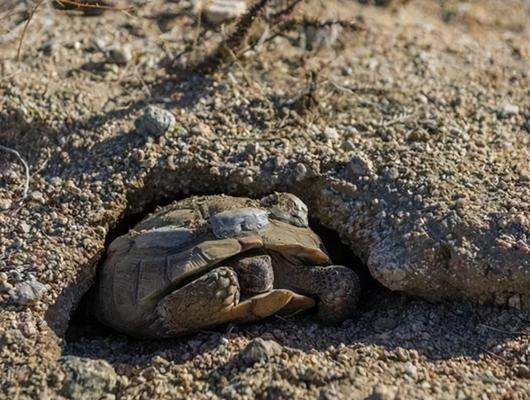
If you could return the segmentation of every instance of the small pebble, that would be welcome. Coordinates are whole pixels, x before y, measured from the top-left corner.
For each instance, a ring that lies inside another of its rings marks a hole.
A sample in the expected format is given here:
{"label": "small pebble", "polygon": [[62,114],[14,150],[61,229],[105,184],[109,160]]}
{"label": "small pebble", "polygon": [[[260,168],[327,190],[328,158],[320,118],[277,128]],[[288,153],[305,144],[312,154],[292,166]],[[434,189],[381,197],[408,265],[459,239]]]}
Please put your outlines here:
{"label": "small pebble", "polygon": [[334,141],[338,140],[340,136],[335,128],[327,127],[324,131],[324,135],[327,140]]}
{"label": "small pebble", "polygon": [[35,191],[30,194],[30,199],[35,202],[43,204],[45,201],[44,197],[42,193],[38,191]]}
{"label": "small pebble", "polygon": [[356,148],[356,146],[354,142],[350,139],[349,139],[344,142],[343,142],[342,146],[341,146],[343,150],[347,152],[350,151],[354,151]]}
{"label": "small pebble", "polygon": [[373,400],[393,400],[395,397],[394,391],[390,388],[389,387],[382,384],[378,384],[373,387],[372,393],[368,398],[368,399]]}
{"label": "small pebble", "polygon": [[241,359],[248,365],[252,365],[256,363],[268,361],[271,357],[281,352],[282,348],[278,343],[272,340],[265,340],[261,338],[258,338],[251,340],[241,352],[240,355]]}
{"label": "small pebble", "polygon": [[10,209],[12,205],[12,201],[9,199],[0,199],[0,210],[8,210]]}
{"label": "small pebble", "polygon": [[164,135],[166,132],[171,130],[176,124],[176,119],[172,113],[162,108],[151,105],[144,109],[144,113],[136,121],[136,127],[140,133],[149,135],[158,136]]}
{"label": "small pebble", "polygon": [[373,164],[370,159],[363,155],[358,154],[351,157],[351,158],[346,167],[347,173],[353,176],[363,176],[372,175],[374,171]]}
{"label": "small pebble", "polygon": [[328,26],[318,27],[312,25],[308,25],[304,27],[305,44],[306,49],[309,50],[320,48],[320,47],[331,46],[335,44],[337,40],[341,30],[341,26],[337,24],[333,24]]}
{"label": "small pebble", "polygon": [[499,107],[498,112],[501,116],[510,116],[519,114],[519,108],[517,105],[509,103],[505,103]]}
{"label": "small pebble", "polygon": [[50,183],[54,186],[60,186],[62,183],[63,182],[61,177],[57,176],[50,178]]}
{"label": "small pebble", "polygon": [[515,369],[515,372],[517,376],[517,377],[526,379],[530,378],[530,369],[528,366],[521,364],[522,365],[518,365]]}
{"label": "small pebble", "polygon": [[308,172],[308,169],[306,165],[302,163],[298,163],[295,168],[294,173],[295,171],[295,178],[298,182],[299,181],[303,180],[306,176]]}
{"label": "small pebble", "polygon": [[111,46],[105,50],[106,61],[111,64],[121,65],[125,65],[130,62],[132,58],[132,54],[130,48],[126,46],[122,47],[115,46]]}
{"label": "small pebble", "polygon": [[405,373],[412,378],[415,379],[417,378],[417,367],[411,363],[407,363],[405,366]]}
{"label": "small pebble", "polygon": [[21,221],[19,225],[21,231],[26,234],[30,232],[31,228],[25,221]]}
{"label": "small pebble", "polygon": [[194,8],[194,12],[198,14],[202,14],[205,19],[212,24],[217,25],[222,24],[222,23],[238,17],[245,13],[247,9],[247,2],[243,0],[193,0]]}

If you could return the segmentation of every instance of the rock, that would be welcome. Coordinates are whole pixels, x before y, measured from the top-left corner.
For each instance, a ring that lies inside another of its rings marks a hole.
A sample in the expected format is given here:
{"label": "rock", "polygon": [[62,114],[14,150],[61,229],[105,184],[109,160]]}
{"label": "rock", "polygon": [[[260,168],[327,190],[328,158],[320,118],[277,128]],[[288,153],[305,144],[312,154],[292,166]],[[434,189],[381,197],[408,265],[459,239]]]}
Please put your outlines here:
{"label": "rock", "polygon": [[508,117],[510,116],[519,114],[519,108],[517,105],[509,103],[503,103],[497,110],[498,115],[502,117]]}
{"label": "rock", "polygon": [[508,306],[518,309],[522,308],[521,307],[521,296],[516,294],[509,297],[507,301]]}
{"label": "rock", "polygon": [[60,359],[59,363],[64,371],[65,375],[64,385],[62,390],[68,398],[79,399],[92,399],[96,400],[113,391],[117,383],[118,377],[112,366],[107,362],[103,360],[95,360],[72,356],[65,356]]}
{"label": "rock", "polygon": [[248,384],[240,383],[236,383],[225,386],[221,392],[222,398],[227,399],[235,399],[246,398],[250,399],[255,398],[254,393],[251,388]]}
{"label": "rock", "polygon": [[367,398],[370,400],[393,400],[395,397],[395,391],[390,388],[389,387],[382,384],[378,384],[373,387],[372,394]]}
{"label": "rock", "polygon": [[363,154],[356,154],[350,158],[350,160],[346,166],[346,173],[352,177],[372,175],[374,172],[374,168],[373,164],[369,158]]}
{"label": "rock", "polygon": [[343,142],[341,147],[342,149],[343,150],[347,152],[354,151],[356,148],[356,146],[354,142],[350,139],[349,139],[344,142]]}
{"label": "rock", "polygon": [[45,199],[42,193],[43,192],[37,191],[33,191],[35,192],[31,192],[29,197],[30,197],[31,200],[37,203],[39,203],[43,204],[45,201]]}
{"label": "rock", "polygon": [[309,50],[315,49],[326,46],[331,46],[336,43],[341,30],[340,25],[336,24],[331,24],[326,26],[320,27],[308,24],[304,28],[305,47]]}
{"label": "rock", "polygon": [[304,179],[307,175],[308,173],[308,169],[306,165],[302,163],[298,163],[295,167],[294,171],[295,179],[296,181],[300,181]]}
{"label": "rock", "polygon": [[193,0],[193,9],[196,14],[201,14],[209,22],[215,25],[219,25],[227,21],[237,18],[246,12],[247,8],[247,2],[244,0]]}
{"label": "rock", "polygon": [[10,209],[12,205],[12,201],[9,199],[0,199],[0,210],[1,210],[5,211]]}
{"label": "rock", "polygon": [[30,232],[31,228],[29,224],[28,225],[25,221],[21,221],[23,222],[20,222],[19,227],[22,232],[26,234]]}
{"label": "rock", "polygon": [[324,136],[327,140],[331,141],[335,141],[339,139],[340,135],[339,134],[335,128],[328,127],[324,129]]}
{"label": "rock", "polygon": [[2,334],[4,335],[0,335],[0,346],[5,346],[11,344],[19,344],[25,340],[23,332],[18,329],[8,329]]}
{"label": "rock", "polygon": [[0,293],[11,292],[9,291],[13,290],[13,285],[11,285],[8,281],[4,281],[0,280]]}
{"label": "rock", "polygon": [[530,368],[522,363],[515,368],[515,373],[517,377],[521,378],[530,379]]}
{"label": "rock", "polygon": [[52,185],[57,187],[62,185],[63,181],[61,177],[57,176],[50,178],[50,182]]}
{"label": "rock", "polygon": [[252,365],[256,363],[265,362],[269,360],[273,356],[280,353],[282,349],[281,345],[276,342],[272,340],[266,340],[259,338],[257,338],[250,341],[242,351],[240,354],[242,361],[247,365]]}
{"label": "rock", "polygon": [[15,284],[14,289],[9,291],[11,297],[14,302],[19,305],[25,305],[36,301],[42,297],[42,295],[48,291],[49,287],[35,280],[31,280],[29,281]]}
{"label": "rock", "polygon": [[130,48],[127,46],[119,47],[121,46],[111,46],[105,49],[105,53],[106,61],[111,64],[121,65],[125,65],[129,63],[132,58],[132,54]]}
{"label": "rock", "polygon": [[173,129],[176,124],[176,119],[172,113],[164,109],[151,105],[144,109],[143,115],[136,120],[136,126],[139,132],[147,135],[160,136]]}
{"label": "rock", "polygon": [[410,362],[405,365],[405,374],[409,376],[414,379],[418,378],[417,377],[417,367],[411,363]]}
{"label": "rock", "polygon": [[38,48],[38,51],[42,52],[44,55],[49,56],[53,55],[58,49],[59,47],[57,41],[52,39],[46,42]]}

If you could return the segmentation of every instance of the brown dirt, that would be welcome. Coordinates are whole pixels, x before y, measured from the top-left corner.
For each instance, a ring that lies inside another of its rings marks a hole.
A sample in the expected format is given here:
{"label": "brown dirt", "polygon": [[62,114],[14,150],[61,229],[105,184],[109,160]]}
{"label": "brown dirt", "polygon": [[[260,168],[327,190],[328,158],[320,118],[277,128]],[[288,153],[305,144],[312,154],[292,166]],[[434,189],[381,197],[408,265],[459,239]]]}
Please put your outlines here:
{"label": "brown dirt", "polygon": [[[365,398],[530,399],[530,313],[517,308],[528,307],[530,160],[529,4],[525,1],[412,1],[387,7],[366,6],[352,1],[303,3],[298,14],[362,21],[365,32],[343,30],[336,45],[308,51],[300,47],[302,26],[288,31],[207,76],[169,66],[180,52],[191,46],[194,53],[179,57],[180,66],[204,56],[222,37],[211,30],[193,46],[199,30],[192,17],[178,13],[186,4],[160,1],[138,2],[130,13],[108,12],[94,18],[53,9],[48,2],[37,11],[24,39],[21,60],[16,60],[17,37],[27,15],[26,2],[10,2],[0,13],[0,144],[18,150],[31,167],[29,198],[21,201],[24,168],[13,155],[0,151],[0,398]],[[379,285],[366,286],[364,301],[357,314],[339,327],[324,327],[311,315],[201,333],[189,338],[141,343],[80,321],[67,332],[70,316],[93,281],[108,232],[124,219],[186,194],[223,193],[258,196],[275,190],[290,190],[301,196],[320,223],[338,232],[341,238],[387,288],[446,302],[435,303],[390,291]],[[180,127],[159,138],[137,133],[133,123],[148,103],[172,110]],[[276,340],[283,348],[266,362],[245,367],[237,354],[256,336]],[[132,55],[125,65],[110,64],[104,52],[113,46]],[[428,256],[434,237],[444,244]],[[313,96],[304,96],[315,77]]]}

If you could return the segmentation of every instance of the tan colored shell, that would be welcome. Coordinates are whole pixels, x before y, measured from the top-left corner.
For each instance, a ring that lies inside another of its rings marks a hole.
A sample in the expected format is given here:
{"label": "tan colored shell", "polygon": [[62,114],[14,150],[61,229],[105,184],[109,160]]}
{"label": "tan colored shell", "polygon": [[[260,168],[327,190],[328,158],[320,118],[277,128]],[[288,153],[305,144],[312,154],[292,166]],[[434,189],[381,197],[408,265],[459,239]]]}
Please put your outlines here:
{"label": "tan colored shell", "polygon": [[[193,197],[173,204],[157,211],[140,222],[129,233],[114,240],[109,247],[107,257],[100,271],[94,302],[95,315],[101,322],[123,332],[138,336],[151,336],[155,317],[154,310],[161,299],[177,288],[217,266],[224,260],[250,249],[262,247],[309,261],[317,265],[328,264],[329,260],[318,237],[307,227],[295,226],[287,222],[273,219],[276,215],[261,204],[277,204],[273,196],[278,196],[284,206],[284,212],[274,211],[285,220],[293,219],[300,222],[300,215],[286,211],[285,206],[291,204],[291,199],[283,195],[272,195],[260,201],[250,199],[220,196]],[[223,216],[231,217],[230,213],[240,213],[252,215],[253,211],[257,216],[271,214],[267,225],[258,231],[244,231],[234,237],[222,237],[223,232],[214,233]]]}

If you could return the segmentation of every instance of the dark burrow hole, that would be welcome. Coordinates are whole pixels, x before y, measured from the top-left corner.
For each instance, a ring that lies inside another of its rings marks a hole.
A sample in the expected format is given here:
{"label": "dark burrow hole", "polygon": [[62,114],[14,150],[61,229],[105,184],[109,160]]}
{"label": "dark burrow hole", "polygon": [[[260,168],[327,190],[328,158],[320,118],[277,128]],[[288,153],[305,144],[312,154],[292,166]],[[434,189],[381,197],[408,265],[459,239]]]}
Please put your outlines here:
{"label": "dark burrow hole", "polygon": [[[497,308],[485,306],[477,307],[468,302],[452,302],[445,304],[436,304],[388,290],[371,277],[367,268],[340,239],[338,233],[325,227],[314,220],[309,223],[322,239],[333,262],[352,268],[360,277],[362,292],[359,306],[351,318],[338,325],[327,325],[318,321],[315,312],[296,315],[288,318],[272,317],[250,324],[226,325],[173,339],[157,340],[138,340],[107,328],[86,313],[87,294],[82,300],[68,322],[67,331],[57,330],[63,339],[62,355],[105,360],[111,364],[119,374],[133,377],[143,369],[154,365],[155,358],[159,356],[177,365],[208,359],[227,346],[233,348],[253,338],[260,337],[277,341],[280,345],[304,351],[320,351],[339,346],[374,344],[383,346],[390,351],[400,348],[413,349],[433,360],[447,359],[456,355],[464,355],[477,359],[493,344],[502,344],[508,337],[515,337],[508,331],[521,332],[527,329],[528,314],[524,313],[501,311]],[[131,215],[121,220],[108,235],[106,246],[118,236],[124,234],[150,212],[154,211],[155,206],[146,209],[143,213]],[[229,378],[241,368],[236,355],[228,361],[213,365],[212,374],[218,373]],[[58,307],[50,321],[65,309]],[[74,299],[68,295],[65,303]],[[493,327],[486,330],[485,325]]]}
{"label": "dark burrow hole", "polygon": [[[342,242],[337,232],[323,226],[316,220],[312,219],[309,226],[320,236],[333,263],[339,265],[343,265],[354,270],[359,277],[362,290],[357,314],[362,314],[364,310],[372,309],[381,298],[390,292],[385,288],[370,275],[368,269],[349,247]],[[123,340],[124,335],[109,328],[100,323],[92,316],[87,307],[92,288],[83,297],[70,317],[69,324],[65,334],[66,346],[65,353],[74,353],[78,355],[80,350],[79,346],[83,341],[95,339],[112,340]],[[134,225],[155,210],[156,206],[150,206],[146,211],[130,215],[120,220],[108,234],[105,241],[105,250],[116,237],[126,234]],[[294,319],[307,319],[319,323],[314,312],[311,312],[292,317]],[[227,326],[221,326],[217,328],[208,329],[208,332],[226,332]],[[188,335],[176,340],[193,340],[193,335]],[[107,254],[104,254],[97,268],[101,266]],[[241,329],[252,324],[240,325]],[[269,317],[268,322],[275,317]],[[253,325],[261,323],[256,321]],[[136,341],[134,338],[129,340]]]}

